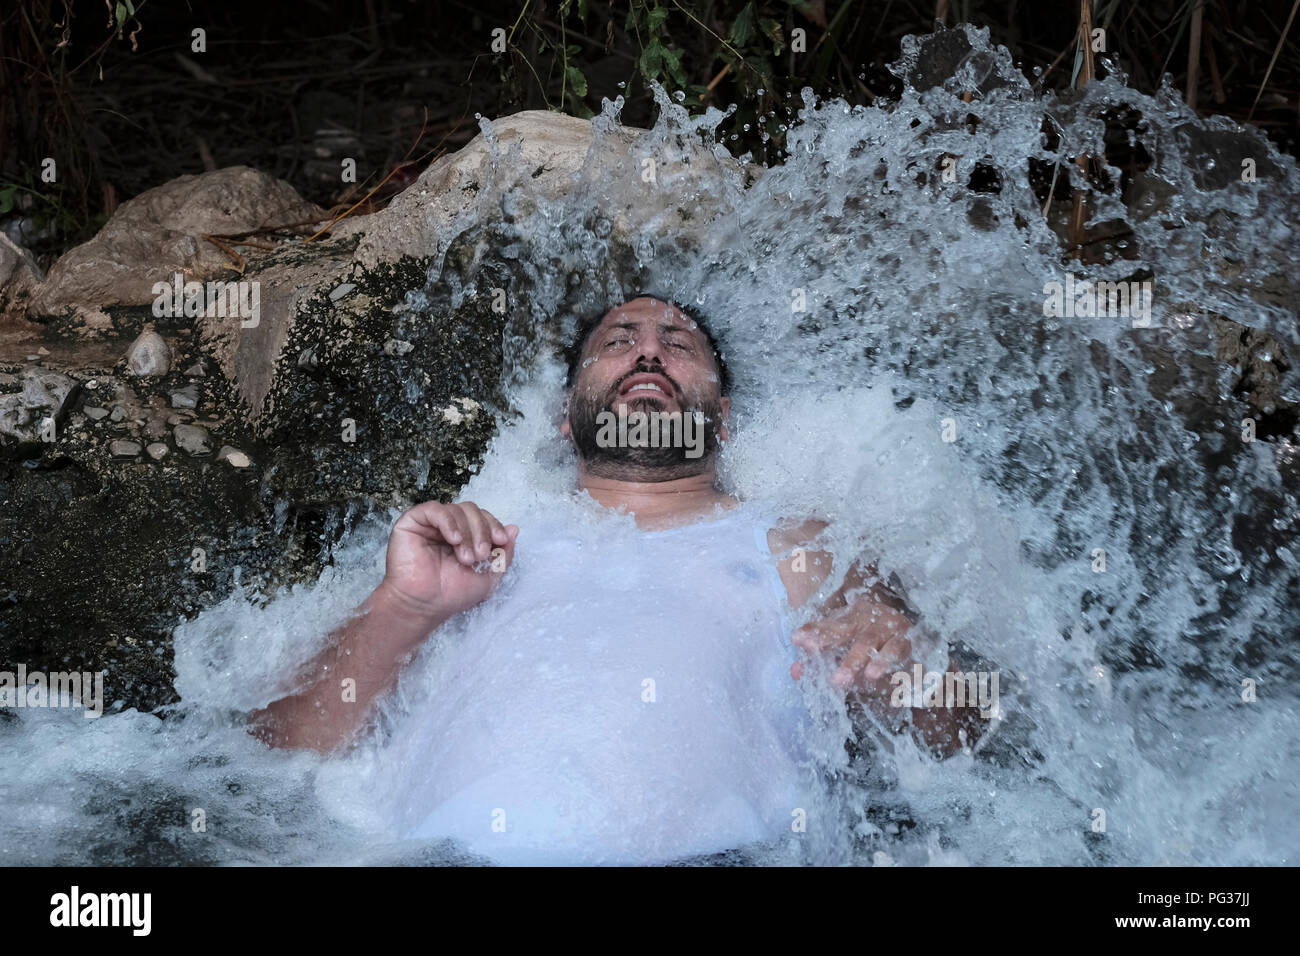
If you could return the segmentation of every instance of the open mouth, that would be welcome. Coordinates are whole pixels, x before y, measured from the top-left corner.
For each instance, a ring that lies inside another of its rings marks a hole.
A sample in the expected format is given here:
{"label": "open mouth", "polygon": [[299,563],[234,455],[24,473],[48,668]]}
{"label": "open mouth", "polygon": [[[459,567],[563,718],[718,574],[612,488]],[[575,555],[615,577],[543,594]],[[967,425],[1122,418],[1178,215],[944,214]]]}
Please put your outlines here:
{"label": "open mouth", "polygon": [[635,397],[639,398],[657,396],[667,398],[675,395],[675,389],[670,381],[664,376],[653,373],[638,373],[629,377],[623,384],[618,394],[622,398]]}

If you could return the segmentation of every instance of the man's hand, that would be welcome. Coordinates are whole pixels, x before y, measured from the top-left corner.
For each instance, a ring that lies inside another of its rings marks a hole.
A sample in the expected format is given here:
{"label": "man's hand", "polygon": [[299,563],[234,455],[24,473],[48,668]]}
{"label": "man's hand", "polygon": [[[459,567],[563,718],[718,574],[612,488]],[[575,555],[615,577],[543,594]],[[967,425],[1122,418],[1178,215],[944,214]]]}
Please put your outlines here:
{"label": "man's hand", "polygon": [[379,587],[412,612],[444,619],[473,607],[489,596],[512,561],[519,528],[514,525],[503,526],[495,516],[471,502],[447,504],[427,502],[408,510],[395,524],[388,543],[385,578]]}
{"label": "man's hand", "polygon": [[[893,708],[894,675],[926,657],[938,638],[912,621],[901,598],[886,587],[871,564],[856,560],[849,568],[842,586],[821,605],[821,616],[796,630],[791,641],[808,654],[835,654],[839,661],[830,683],[847,693],[856,691],[861,701],[895,730],[901,730],[909,710],[912,731],[920,743],[947,757],[980,738],[984,729],[976,711],[968,707],[960,712],[945,707]],[[831,570],[832,556],[826,551],[810,551],[803,555],[809,571],[796,574],[790,558],[782,564],[781,572],[795,608],[806,602]],[[810,541],[825,524],[809,521],[799,528],[768,538],[774,550],[784,550],[797,543]],[[804,662],[793,663],[789,672],[797,680],[803,676]]]}
{"label": "man's hand", "polygon": [[[913,649],[907,635],[912,624],[901,612],[881,602],[871,591],[856,597],[844,607],[797,629],[791,641],[810,654],[835,650],[844,652],[838,667],[830,679],[835,686],[846,689],[874,683],[885,674],[912,665]],[[797,680],[802,675],[802,662],[796,662],[790,670]]]}

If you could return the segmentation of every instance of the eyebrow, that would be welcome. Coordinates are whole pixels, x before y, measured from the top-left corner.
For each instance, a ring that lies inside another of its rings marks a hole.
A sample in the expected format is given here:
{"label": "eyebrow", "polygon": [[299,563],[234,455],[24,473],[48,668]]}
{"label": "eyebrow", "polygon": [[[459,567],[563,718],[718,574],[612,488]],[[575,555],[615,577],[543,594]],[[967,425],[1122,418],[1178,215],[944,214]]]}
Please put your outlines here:
{"label": "eyebrow", "polygon": [[[683,333],[688,333],[694,330],[685,326],[668,323],[664,323],[659,325],[659,331],[661,334],[670,332]],[[609,331],[620,329],[635,331],[639,331],[641,324],[633,322],[617,323],[609,327]]]}

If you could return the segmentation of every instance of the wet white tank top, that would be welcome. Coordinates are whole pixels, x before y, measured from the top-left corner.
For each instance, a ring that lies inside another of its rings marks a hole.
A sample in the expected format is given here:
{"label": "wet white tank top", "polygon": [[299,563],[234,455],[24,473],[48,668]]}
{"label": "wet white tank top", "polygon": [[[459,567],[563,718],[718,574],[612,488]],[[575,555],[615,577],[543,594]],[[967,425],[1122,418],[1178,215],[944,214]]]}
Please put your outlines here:
{"label": "wet white tank top", "polygon": [[570,518],[520,521],[515,563],[492,598],[466,615],[461,627],[438,631],[414,687],[403,687],[410,711],[387,752],[397,770],[387,798],[396,828],[407,838],[455,838],[472,852],[506,864],[655,863],[782,838],[806,805],[808,770],[801,740],[808,711],[788,668],[797,657],[789,642],[790,608],[765,535],[776,519],[767,509],[741,505],[719,517],[660,532],[641,532],[627,515],[577,523]]}

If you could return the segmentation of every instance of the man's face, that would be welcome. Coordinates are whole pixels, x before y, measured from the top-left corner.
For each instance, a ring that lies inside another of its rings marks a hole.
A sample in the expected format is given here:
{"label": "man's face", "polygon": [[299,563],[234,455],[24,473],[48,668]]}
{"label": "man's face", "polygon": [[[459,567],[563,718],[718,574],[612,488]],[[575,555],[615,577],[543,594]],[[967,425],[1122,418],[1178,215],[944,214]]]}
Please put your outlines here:
{"label": "man's face", "polygon": [[[704,333],[676,308],[652,298],[639,298],[611,310],[588,338],[569,399],[568,413],[561,431],[573,440],[579,455],[592,473],[629,480],[660,481],[697,474],[712,467],[718,441],[725,440],[730,401],[720,394],[721,384],[712,349]],[[610,420],[601,413],[619,414],[622,405],[630,418],[632,413],[676,413],[682,416],[683,429],[693,429],[699,437],[693,457],[686,447],[635,447],[610,445],[600,425]],[[701,413],[703,427],[690,420],[696,412]]]}

